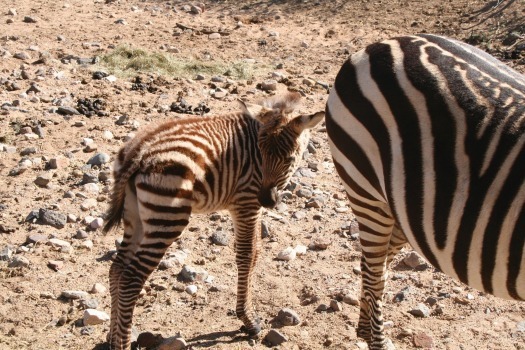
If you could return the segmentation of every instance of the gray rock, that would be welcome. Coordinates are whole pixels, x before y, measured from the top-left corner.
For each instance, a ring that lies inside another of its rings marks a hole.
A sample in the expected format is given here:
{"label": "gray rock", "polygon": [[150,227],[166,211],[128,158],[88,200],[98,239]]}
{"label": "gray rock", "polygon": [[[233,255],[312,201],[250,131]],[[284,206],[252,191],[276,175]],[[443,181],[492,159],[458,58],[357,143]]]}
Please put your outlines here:
{"label": "gray rock", "polygon": [[424,318],[429,317],[430,313],[430,309],[425,305],[426,304],[420,303],[413,309],[409,311],[409,313],[417,317],[421,317]]}
{"label": "gray rock", "polygon": [[312,191],[310,189],[304,188],[300,188],[296,193],[298,197],[303,198],[310,198],[312,195]]}
{"label": "gray rock", "polygon": [[61,293],[61,297],[65,299],[71,300],[86,299],[90,296],[89,295],[87,292],[83,291],[66,290]]}
{"label": "gray rock", "polygon": [[293,310],[288,308],[284,308],[279,311],[277,317],[276,315],[275,320],[285,326],[295,326],[300,324],[301,320],[297,313]]}
{"label": "gray rock", "polygon": [[88,160],[87,164],[94,165],[101,165],[106,163],[110,161],[110,157],[108,154],[104,153],[98,153]]}
{"label": "gray rock", "polygon": [[263,220],[261,222],[261,238],[267,238],[270,234],[270,232],[268,224]]}
{"label": "gray rock", "polygon": [[84,326],[101,324],[109,320],[110,318],[108,314],[102,311],[97,310],[93,309],[86,309],[84,312],[83,318],[83,322]]}
{"label": "gray rock", "polygon": [[80,115],[79,111],[76,108],[68,106],[59,106],[56,112],[59,114],[68,116],[75,115]]}
{"label": "gray rock", "polygon": [[265,91],[276,91],[278,82],[275,80],[272,79],[264,81],[260,84],[261,89]]}
{"label": "gray rock", "polygon": [[15,255],[9,263],[8,266],[10,268],[19,268],[17,267],[25,268],[29,267],[30,263],[30,262],[26,257],[19,255]]}
{"label": "gray rock", "polygon": [[20,52],[15,54],[14,53],[13,57],[21,60],[27,60],[31,59],[31,58],[28,53],[24,52]]}
{"label": "gray rock", "polygon": [[44,173],[40,173],[34,181],[34,183],[38,186],[43,187],[47,186],[50,182],[53,176],[53,173],[51,172],[42,172]]}
{"label": "gray rock", "polygon": [[186,293],[190,294],[191,295],[195,295],[197,293],[198,289],[199,288],[195,285],[188,285],[185,289]]}
{"label": "gray rock", "polygon": [[208,274],[204,269],[190,266],[185,264],[179,274],[180,278],[184,281],[191,282],[198,281],[202,282],[205,281],[208,276]]}
{"label": "gray rock", "polygon": [[288,341],[288,338],[280,332],[274,329],[271,329],[267,334],[264,339],[268,343],[272,346],[278,346],[283,343]]}
{"label": "gray rock", "polygon": [[10,260],[13,255],[13,250],[11,247],[7,246],[6,246],[0,250],[0,261],[6,261]]}
{"label": "gray rock", "polygon": [[95,298],[88,298],[84,299],[81,299],[79,303],[80,308],[83,309],[95,309],[98,307],[99,303],[99,301]]}
{"label": "gray rock", "polygon": [[37,152],[37,151],[36,147],[28,147],[24,149],[20,152],[21,157],[22,156],[25,156],[33,154]]}
{"label": "gray rock", "polygon": [[359,304],[359,299],[351,295],[347,295],[349,294],[343,296],[343,302],[350,305],[358,306]]}
{"label": "gray rock", "polygon": [[221,246],[228,246],[229,242],[229,238],[228,234],[224,231],[215,231],[211,236],[211,240],[213,244]]}
{"label": "gray rock", "polygon": [[52,226],[59,229],[65,227],[65,226],[67,222],[67,215],[59,212],[57,211],[50,210],[43,208],[42,207],[39,211],[39,219],[42,223],[43,224]]}
{"label": "gray rock", "polygon": [[220,39],[221,38],[221,34],[219,33],[212,33],[208,35],[208,38],[212,40]]}
{"label": "gray rock", "polygon": [[342,304],[336,300],[331,300],[330,303],[330,308],[335,312],[342,311]]}
{"label": "gray rock", "polygon": [[413,251],[404,256],[403,263],[407,266],[414,269],[426,264],[426,263],[420,256],[417,252]]}
{"label": "gray rock", "polygon": [[35,234],[33,235],[29,235],[26,239],[26,243],[31,244],[45,243],[48,241],[48,237],[45,235],[39,234]]}
{"label": "gray rock", "polygon": [[29,16],[25,16],[23,20],[23,22],[28,23],[37,23],[38,21],[39,20],[35,17]]}

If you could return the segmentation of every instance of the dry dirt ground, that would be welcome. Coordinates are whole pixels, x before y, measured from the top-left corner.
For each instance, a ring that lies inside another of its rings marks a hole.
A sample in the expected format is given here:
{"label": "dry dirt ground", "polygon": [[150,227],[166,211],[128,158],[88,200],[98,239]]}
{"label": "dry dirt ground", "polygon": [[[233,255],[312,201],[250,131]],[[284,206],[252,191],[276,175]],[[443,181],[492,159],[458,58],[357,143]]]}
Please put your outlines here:
{"label": "dry dirt ground", "polygon": [[[525,72],[525,4],[522,0],[340,1],[207,1],[191,12],[191,3],[183,1],[3,0],[0,7],[0,144],[0,256],[0,349],[104,349],[108,322],[84,327],[82,319],[86,306],[110,313],[109,292],[90,293],[80,301],[60,296],[67,290],[90,292],[96,282],[108,287],[108,272],[119,231],[106,235],[86,224],[86,217],[103,217],[107,202],[111,162],[89,168],[87,161],[99,152],[113,157],[128,135],[141,125],[185,115],[170,111],[170,105],[182,97],[193,106],[203,103],[215,114],[235,109],[237,98],[252,100],[268,95],[259,85],[269,79],[277,80],[277,93],[293,88],[304,95],[301,111],[323,110],[329,84],[348,55],[372,42],[396,35],[423,32],[443,34],[472,43],[494,54],[521,72]],[[312,153],[302,164],[307,169],[293,178],[299,184],[279,210],[264,213],[271,234],[262,240],[262,252],[255,275],[254,302],[264,325],[262,337],[273,327],[288,338],[277,349],[365,349],[363,342],[355,336],[359,307],[346,303],[359,295],[359,246],[339,181],[333,169],[322,125],[312,133]],[[246,339],[238,330],[241,325],[234,315],[236,275],[232,238],[232,224],[226,212],[218,215],[194,217],[183,237],[169,251],[172,256],[187,255],[184,264],[205,269],[211,277],[205,282],[196,282],[199,291],[193,297],[183,290],[188,283],[176,281],[182,265],[176,261],[153,273],[138,304],[133,322],[138,332],[150,332],[168,337],[180,334],[192,349],[268,349],[266,341]],[[408,250],[395,261],[385,300],[386,333],[399,350],[426,346],[438,349],[525,349],[525,304],[496,299],[459,284],[428,266],[412,270],[401,263]],[[94,71],[112,72],[102,59],[124,44],[169,56],[180,61],[194,60],[211,66],[236,62],[255,75],[202,74],[202,80],[196,80],[199,68],[188,78],[170,74],[158,79],[156,73],[127,71],[113,79],[95,79]],[[278,253],[286,248],[325,240],[326,249],[313,249],[289,262],[276,260]],[[67,115],[67,107],[78,107],[79,99],[104,99],[100,115]],[[47,225],[29,213],[41,209],[52,210],[69,217],[62,229]],[[282,327],[272,320],[284,306],[295,310],[301,319],[301,325]],[[432,314],[427,318],[416,317],[408,312],[425,301]],[[228,246],[212,245],[210,236],[218,231],[227,234]],[[335,299],[341,301],[341,310],[318,311],[319,306]],[[99,149],[86,149],[82,139],[91,138]],[[305,208],[312,197],[319,207]],[[212,75],[223,76],[222,81],[211,82]],[[59,157],[57,169],[53,169],[52,159]],[[133,83],[139,74],[143,85]]]}

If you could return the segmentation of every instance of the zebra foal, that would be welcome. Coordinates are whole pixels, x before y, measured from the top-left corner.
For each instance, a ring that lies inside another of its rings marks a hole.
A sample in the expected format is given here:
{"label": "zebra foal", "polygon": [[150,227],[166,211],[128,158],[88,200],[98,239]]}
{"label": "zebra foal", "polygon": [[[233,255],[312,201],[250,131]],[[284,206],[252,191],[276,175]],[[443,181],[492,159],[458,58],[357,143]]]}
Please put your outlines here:
{"label": "zebra foal", "polygon": [[129,350],[133,310],[144,283],[159,263],[169,246],[178,238],[189,221],[191,213],[204,213],[225,209],[230,211],[234,224],[238,280],[236,313],[249,334],[254,335],[260,332],[259,322],[252,308],[250,287],[252,275],[259,251],[260,222],[261,206],[271,207],[276,204],[279,191],[283,189],[299,162],[308,142],[309,132],[324,116],[324,112],[296,116],[292,114],[301,97],[298,93],[289,93],[283,96],[267,99],[261,104],[244,104],[240,112],[214,117],[195,117],[165,122],[142,131],[119,151],[114,170],[115,181],[105,231],[109,231],[123,221],[124,236],[116,258],[110,269],[111,315],[109,341],[111,349]]}
{"label": "zebra foal", "polygon": [[330,146],[337,171],[342,179],[359,226],[362,249],[362,279],[361,308],[357,334],[368,341],[371,349],[384,349],[386,345],[383,333],[382,302],[388,264],[406,241],[438,269],[474,288],[506,299],[525,300],[525,77],[482,51],[459,41],[432,35],[403,36],[373,44],[351,56],[343,65],[337,76],[327,103],[326,123]]}

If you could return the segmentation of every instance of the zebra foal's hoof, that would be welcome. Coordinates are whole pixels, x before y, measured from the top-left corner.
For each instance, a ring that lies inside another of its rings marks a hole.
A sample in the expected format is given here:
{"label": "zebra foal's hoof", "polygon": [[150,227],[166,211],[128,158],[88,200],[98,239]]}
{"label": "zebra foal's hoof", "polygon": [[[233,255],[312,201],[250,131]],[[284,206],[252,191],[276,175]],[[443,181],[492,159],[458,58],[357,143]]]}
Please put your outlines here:
{"label": "zebra foal's hoof", "polygon": [[250,337],[255,338],[259,335],[260,335],[261,331],[260,321],[257,318],[257,323],[253,325],[249,328],[245,326],[246,325],[241,326],[240,330],[245,333],[249,335]]}

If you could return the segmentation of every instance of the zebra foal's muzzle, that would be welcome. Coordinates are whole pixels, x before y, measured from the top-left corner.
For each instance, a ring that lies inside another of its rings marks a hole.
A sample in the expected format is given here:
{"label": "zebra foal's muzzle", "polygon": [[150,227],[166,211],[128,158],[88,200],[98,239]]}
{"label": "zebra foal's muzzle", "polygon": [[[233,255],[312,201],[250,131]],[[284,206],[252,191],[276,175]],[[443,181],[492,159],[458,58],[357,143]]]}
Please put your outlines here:
{"label": "zebra foal's muzzle", "polygon": [[259,192],[258,196],[258,200],[261,206],[265,207],[266,208],[273,208],[277,205],[279,198],[277,189],[276,185],[272,187],[262,187]]}

